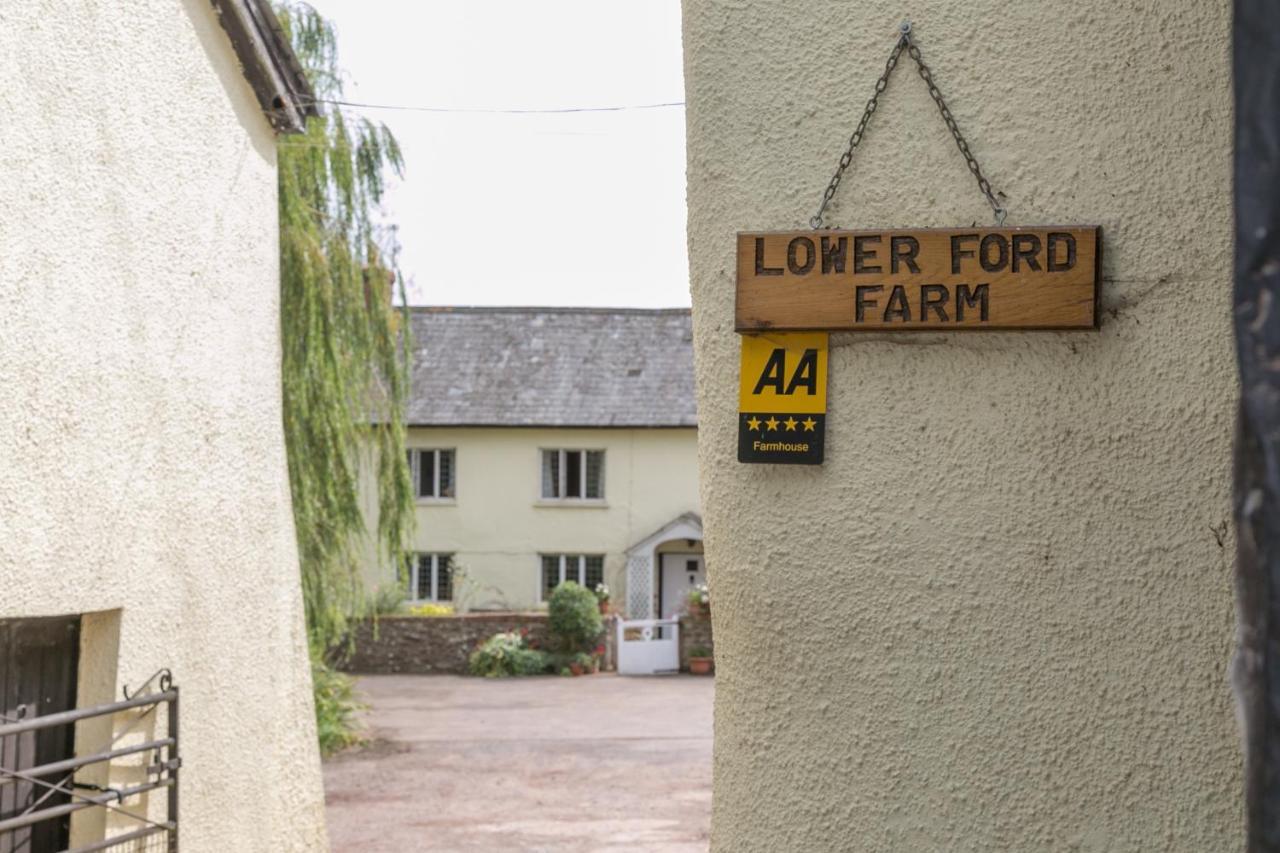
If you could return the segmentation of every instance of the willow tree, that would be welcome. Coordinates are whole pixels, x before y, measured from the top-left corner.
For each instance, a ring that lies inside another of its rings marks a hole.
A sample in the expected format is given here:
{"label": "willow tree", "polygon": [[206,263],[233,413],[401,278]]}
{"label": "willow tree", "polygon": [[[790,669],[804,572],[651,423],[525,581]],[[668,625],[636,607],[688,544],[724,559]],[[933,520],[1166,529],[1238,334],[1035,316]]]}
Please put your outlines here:
{"label": "willow tree", "polygon": [[[333,27],[308,5],[288,3],[277,7],[278,16],[313,87],[320,115],[309,118],[305,134],[284,138],[278,143],[280,245],[281,253],[284,423],[292,499],[310,644],[317,658],[336,647],[365,600],[358,568],[361,535],[373,535],[379,556],[400,565],[412,509],[411,483],[404,450],[403,408],[408,380],[406,328],[391,299],[393,286],[404,294],[396,266],[396,234],[377,217],[387,173],[401,174],[402,161],[398,143],[386,127],[324,104],[342,100],[342,82]],[[361,507],[359,479],[362,463],[372,471],[379,509],[376,530],[367,530]]]}

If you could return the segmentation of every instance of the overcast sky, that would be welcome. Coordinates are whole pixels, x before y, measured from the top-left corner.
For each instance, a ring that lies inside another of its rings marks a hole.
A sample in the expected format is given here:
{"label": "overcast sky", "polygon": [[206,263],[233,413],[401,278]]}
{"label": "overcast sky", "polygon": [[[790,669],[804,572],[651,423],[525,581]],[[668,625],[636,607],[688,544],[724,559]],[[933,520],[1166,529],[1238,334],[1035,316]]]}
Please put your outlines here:
{"label": "overcast sky", "polygon": [[[413,304],[484,305],[688,306],[689,302],[685,240],[683,107],[614,112],[526,115],[359,110],[388,124],[404,147],[406,179],[392,190],[387,205],[403,246],[401,261]],[[683,102],[679,0],[449,0],[310,0],[337,28],[341,62],[348,72],[347,99],[367,103],[471,109],[550,109]]]}

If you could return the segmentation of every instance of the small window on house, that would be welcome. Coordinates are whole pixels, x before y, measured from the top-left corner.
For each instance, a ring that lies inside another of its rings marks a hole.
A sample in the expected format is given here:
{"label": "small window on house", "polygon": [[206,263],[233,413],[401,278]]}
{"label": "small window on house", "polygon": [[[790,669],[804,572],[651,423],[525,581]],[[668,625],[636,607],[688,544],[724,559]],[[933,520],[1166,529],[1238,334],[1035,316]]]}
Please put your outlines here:
{"label": "small window on house", "polygon": [[546,449],[542,451],[541,498],[552,500],[601,500],[604,496],[604,450],[592,450]]}
{"label": "small window on house", "polygon": [[455,497],[455,449],[415,449],[408,452],[415,494],[418,499],[451,499]]}
{"label": "small window on house", "polygon": [[594,590],[596,585],[603,582],[603,573],[604,559],[603,555],[585,555],[545,554],[540,556],[541,568],[540,594],[543,601],[547,600],[556,587],[566,581],[573,581]]}
{"label": "small window on house", "polygon": [[410,561],[409,591],[411,600],[447,602],[453,600],[453,554],[421,553],[413,555]]}

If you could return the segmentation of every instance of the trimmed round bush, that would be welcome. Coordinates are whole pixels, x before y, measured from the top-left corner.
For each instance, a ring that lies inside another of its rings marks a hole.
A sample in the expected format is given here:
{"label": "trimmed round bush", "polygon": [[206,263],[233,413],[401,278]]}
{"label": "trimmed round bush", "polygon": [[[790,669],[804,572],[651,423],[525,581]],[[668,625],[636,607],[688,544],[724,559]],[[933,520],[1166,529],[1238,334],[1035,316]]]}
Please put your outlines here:
{"label": "trimmed round bush", "polygon": [[547,654],[541,651],[528,648],[523,636],[517,632],[508,632],[494,635],[480,645],[469,657],[469,670],[474,675],[488,677],[503,677],[541,674],[547,670],[550,662]]}
{"label": "trimmed round bush", "polygon": [[572,581],[566,581],[555,588],[550,597],[548,605],[548,622],[550,633],[557,639],[562,650],[568,652],[578,652],[593,648],[603,629],[598,601],[594,592]]}

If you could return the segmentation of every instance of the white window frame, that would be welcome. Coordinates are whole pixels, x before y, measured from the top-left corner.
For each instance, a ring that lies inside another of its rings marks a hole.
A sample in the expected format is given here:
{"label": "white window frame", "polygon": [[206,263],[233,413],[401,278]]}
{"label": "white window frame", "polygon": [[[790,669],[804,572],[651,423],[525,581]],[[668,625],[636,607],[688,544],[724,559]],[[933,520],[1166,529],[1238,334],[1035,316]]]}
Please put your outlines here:
{"label": "white window frame", "polygon": [[[539,502],[549,504],[572,504],[605,505],[606,474],[607,453],[605,448],[595,447],[547,447],[538,449],[538,481],[537,492]],[[545,463],[545,455],[549,453],[558,453],[558,475],[557,490],[562,496],[547,496],[543,494],[543,471]],[[587,453],[601,453],[600,476],[600,497],[586,497],[587,489]],[[579,489],[581,497],[564,496],[567,491],[567,456],[570,452],[582,454],[579,470]]]}
{"label": "white window frame", "polygon": [[[413,554],[410,566],[409,589],[409,601],[414,603],[439,602],[439,583],[441,560],[445,559],[451,561],[455,555],[450,552],[417,552]],[[430,558],[429,569],[431,574],[430,581],[430,598],[419,597],[419,577],[422,566],[423,558]]]}
{"label": "white window frame", "polygon": [[[573,554],[563,553],[539,553],[537,573],[538,602],[547,601],[544,585],[542,560],[547,557],[558,557],[558,578],[556,586],[563,583],[567,580],[572,580],[585,587],[586,562],[588,558],[597,557],[601,559],[601,573],[603,582],[605,555],[601,553],[577,553]],[[570,559],[576,560],[576,577],[567,577]]]}
{"label": "white window frame", "polygon": [[[406,449],[411,453],[412,462],[411,469],[411,477],[415,501],[419,503],[427,503],[448,504],[455,503],[458,486],[457,463],[457,449],[449,447],[414,447]],[[419,488],[419,476],[422,454],[429,453],[433,455],[433,485],[434,496],[422,496],[418,494]],[[440,455],[443,451],[452,453],[453,496],[441,496],[441,474]]]}

